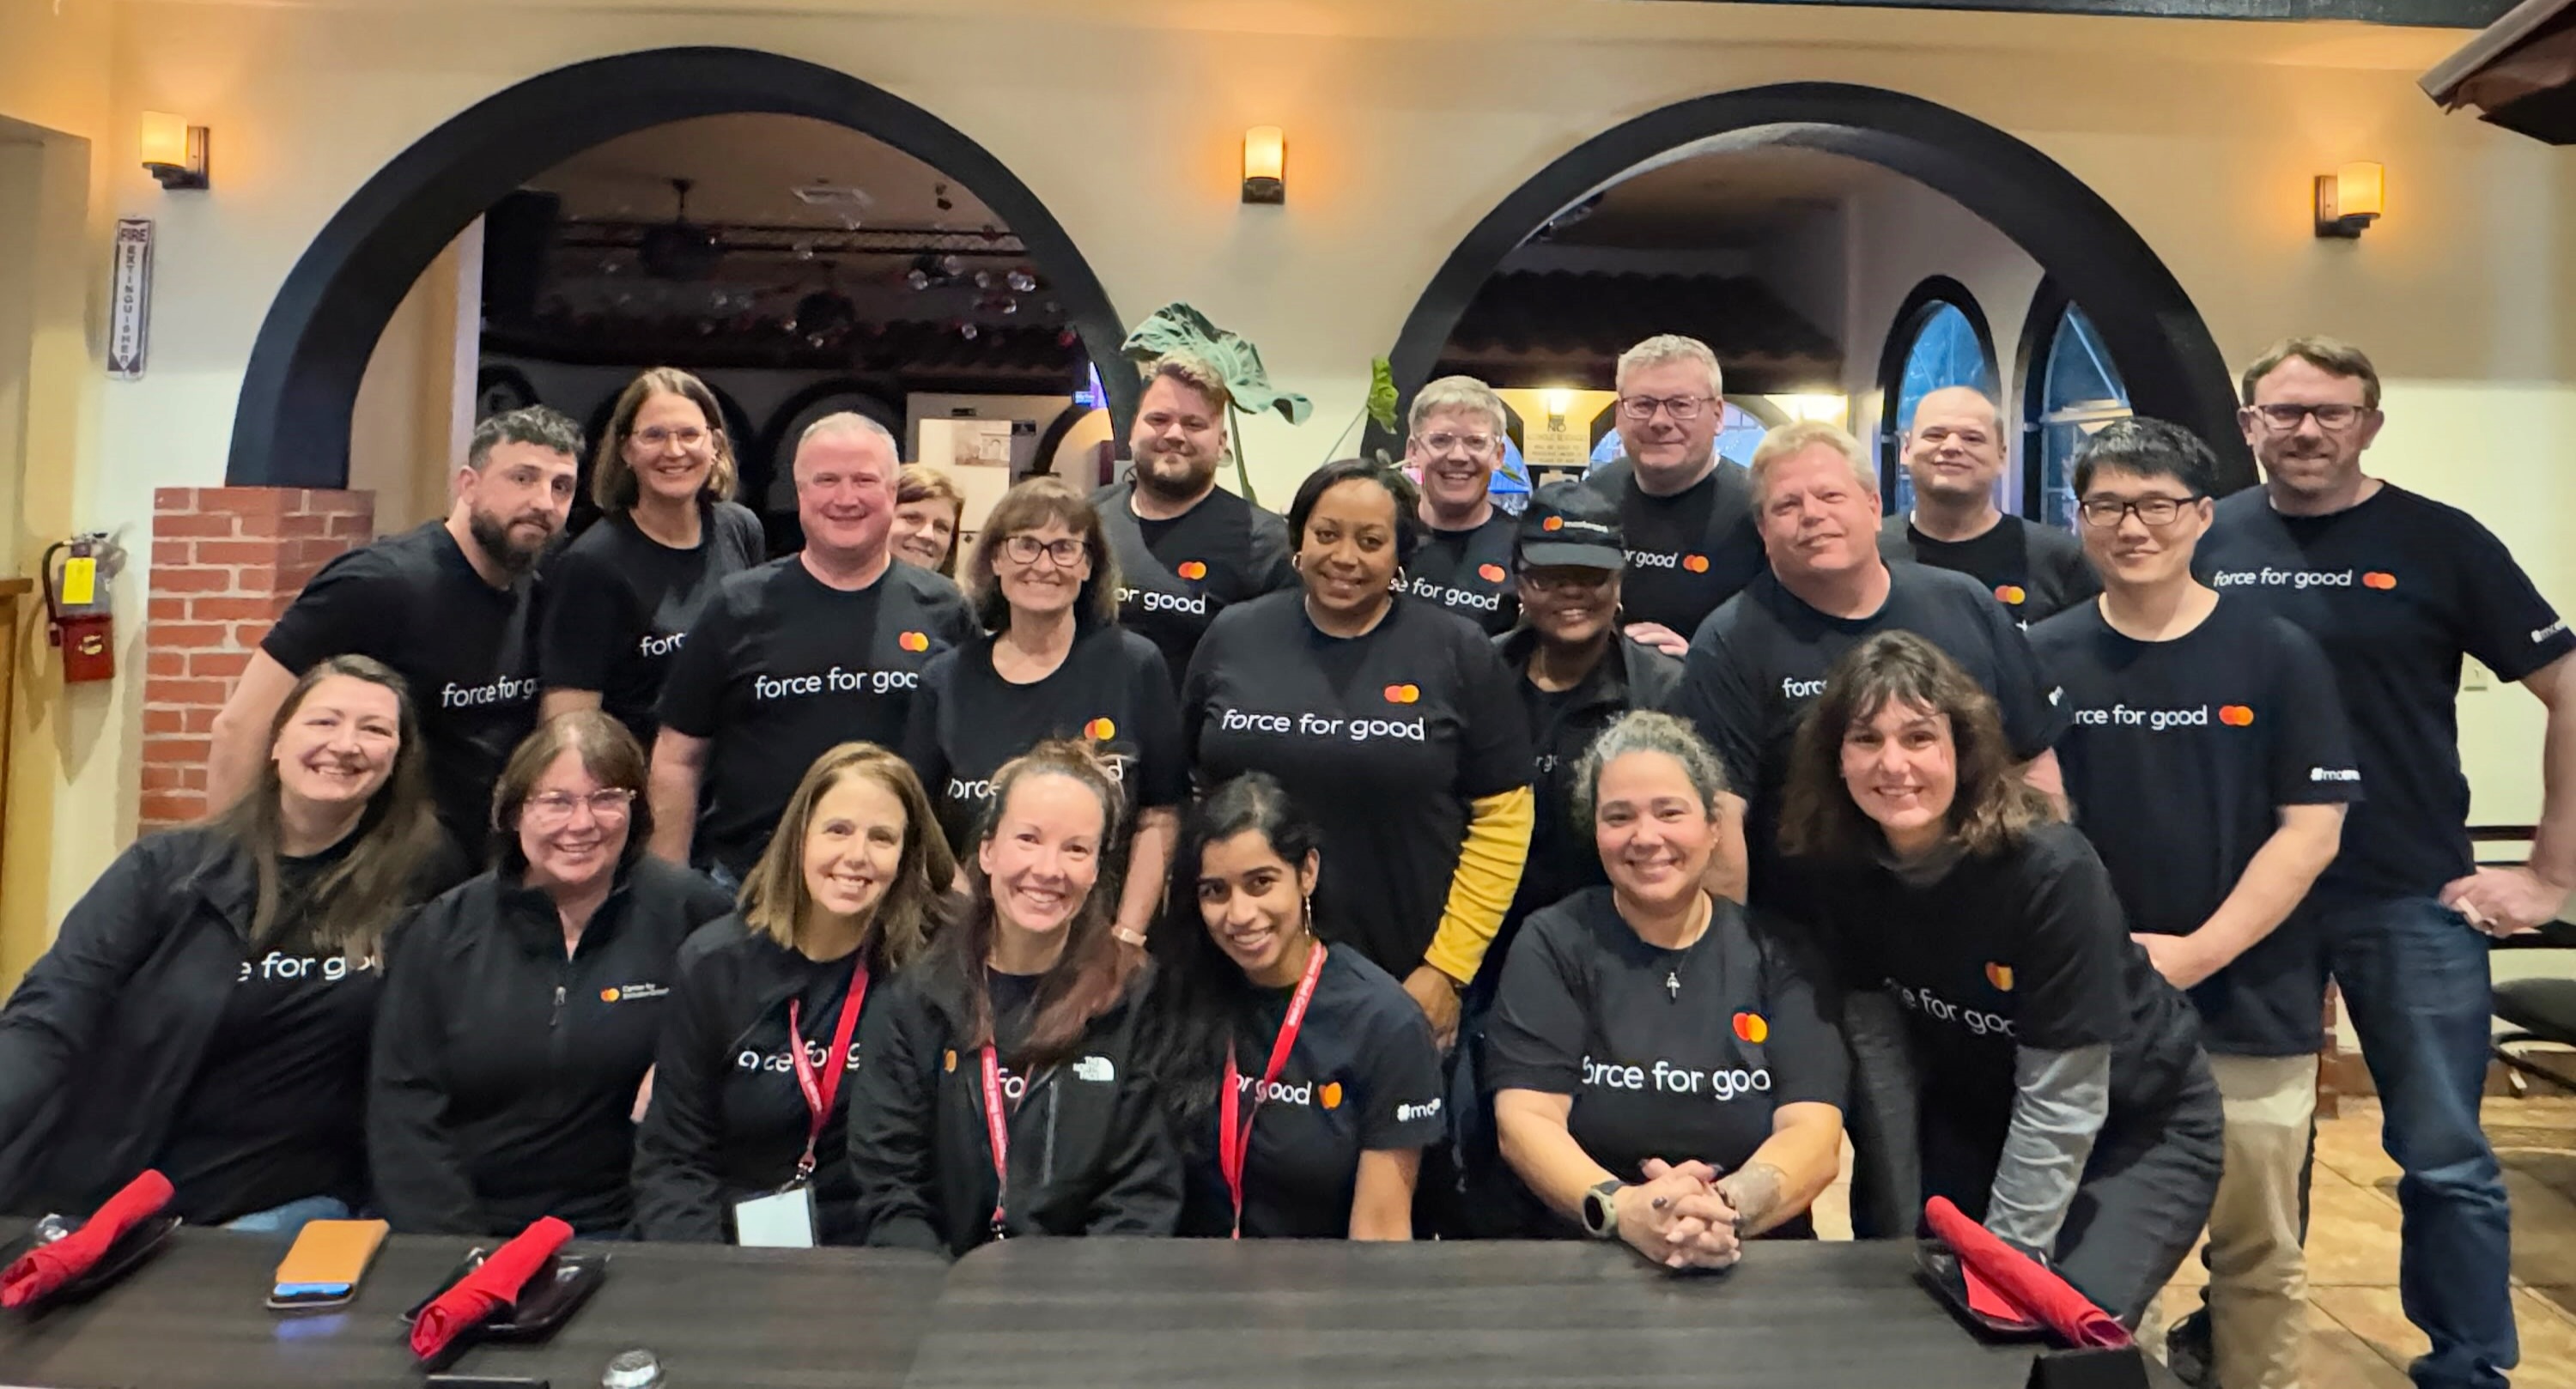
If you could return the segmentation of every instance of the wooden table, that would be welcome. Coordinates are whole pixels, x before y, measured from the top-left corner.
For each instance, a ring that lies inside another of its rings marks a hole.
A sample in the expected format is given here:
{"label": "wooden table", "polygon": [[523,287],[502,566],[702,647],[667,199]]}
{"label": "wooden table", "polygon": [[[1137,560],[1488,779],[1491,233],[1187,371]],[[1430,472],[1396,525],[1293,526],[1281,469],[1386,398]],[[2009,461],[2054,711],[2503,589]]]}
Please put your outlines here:
{"label": "wooden table", "polygon": [[[611,1256],[605,1283],[551,1340],[535,1346],[481,1345],[464,1352],[451,1371],[544,1377],[557,1389],[590,1389],[613,1354],[638,1346],[656,1352],[672,1389],[744,1386],[896,1386],[902,1384],[944,1278],[945,1260],[927,1254],[873,1250],[775,1251],[709,1246],[608,1243],[575,1246]],[[436,1287],[474,1241],[432,1236],[389,1239],[351,1306],[338,1312],[283,1315],[262,1306],[285,1243],[277,1238],[184,1228],[158,1256],[89,1304],[59,1308],[36,1319],[0,1312],[0,1384],[66,1389],[138,1385],[158,1389],[308,1385],[418,1385],[399,1314]],[[24,1221],[8,1221],[6,1238],[22,1233]]]}
{"label": "wooden table", "polygon": [[1474,1386],[1478,1389],[1664,1385],[1736,1389],[2023,1389],[2035,1350],[1977,1343],[1913,1280],[1910,1244],[1765,1243],[1726,1275],[1672,1276],[1646,1265],[1622,1246],[1550,1242],[1375,1245],[1345,1242],[1013,1241],[972,1252],[954,1268],[909,1382],[918,1389],[1108,1386]]}

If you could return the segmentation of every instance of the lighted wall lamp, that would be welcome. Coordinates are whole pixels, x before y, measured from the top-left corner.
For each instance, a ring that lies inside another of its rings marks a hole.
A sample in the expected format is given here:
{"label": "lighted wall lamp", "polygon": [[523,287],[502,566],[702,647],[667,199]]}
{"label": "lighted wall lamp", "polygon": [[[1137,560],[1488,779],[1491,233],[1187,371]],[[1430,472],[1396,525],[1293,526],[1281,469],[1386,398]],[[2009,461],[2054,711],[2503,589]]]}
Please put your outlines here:
{"label": "lighted wall lamp", "polygon": [[2355,162],[2342,165],[2335,173],[2315,177],[2315,235],[2321,238],[2355,239],[2384,212],[2385,175],[2383,165],[2373,162]]}
{"label": "lighted wall lamp", "polygon": [[183,116],[160,112],[145,111],[142,116],[141,146],[144,168],[167,190],[208,188],[207,127],[188,124]]}
{"label": "lighted wall lamp", "polygon": [[1547,412],[1548,426],[1552,429],[1564,429],[1572,400],[1571,392],[1563,389],[1550,389],[1544,393],[1544,404]]}
{"label": "lighted wall lamp", "polygon": [[1284,177],[1284,136],[1281,128],[1274,126],[1256,126],[1245,131],[1243,146],[1242,202],[1246,204],[1283,204],[1285,196]]}

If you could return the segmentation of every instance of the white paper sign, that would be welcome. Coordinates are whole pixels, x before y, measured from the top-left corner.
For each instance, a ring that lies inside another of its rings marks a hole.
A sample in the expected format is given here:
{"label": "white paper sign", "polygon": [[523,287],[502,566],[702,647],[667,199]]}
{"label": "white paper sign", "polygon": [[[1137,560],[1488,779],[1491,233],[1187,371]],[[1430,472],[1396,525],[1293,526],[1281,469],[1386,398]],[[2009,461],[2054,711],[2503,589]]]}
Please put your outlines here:
{"label": "white paper sign", "polygon": [[117,224],[113,245],[112,308],[108,347],[109,374],[128,381],[142,376],[147,356],[151,285],[153,223],[146,219],[122,219]]}

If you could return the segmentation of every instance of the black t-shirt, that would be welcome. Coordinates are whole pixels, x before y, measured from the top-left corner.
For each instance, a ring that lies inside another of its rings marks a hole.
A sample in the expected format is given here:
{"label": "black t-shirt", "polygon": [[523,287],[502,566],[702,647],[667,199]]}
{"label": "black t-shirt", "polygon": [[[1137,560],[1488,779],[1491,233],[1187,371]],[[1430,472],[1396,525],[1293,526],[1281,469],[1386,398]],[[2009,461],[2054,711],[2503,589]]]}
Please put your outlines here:
{"label": "black t-shirt", "polygon": [[1143,637],[1113,625],[1082,630],[1056,671],[1029,685],[1012,684],[997,674],[991,658],[999,637],[982,637],[943,653],[926,666],[908,712],[901,752],[923,781],[951,845],[967,846],[992,799],[991,777],[1002,765],[1046,739],[1079,737],[1109,760],[1133,808],[1178,806],[1188,795],[1188,771],[1173,688],[1159,651]]}
{"label": "black t-shirt", "polygon": [[[2199,627],[2170,641],[2144,642],[2119,634],[2090,602],[2033,627],[2030,637],[2072,723],[2056,747],[2076,817],[2103,860],[2135,931],[2183,936],[2197,930],[2224,901],[2275,828],[2281,805],[2349,803],[2363,794],[2334,677],[2314,642],[2291,624],[2239,598],[2223,597]],[[2192,993],[2211,1051],[2287,1057],[2319,1050],[2324,967],[2318,938],[2302,914],[2296,914]]]}
{"label": "black t-shirt", "polygon": [[1485,523],[1468,529],[1453,531],[1427,528],[1426,540],[1404,569],[1398,591],[1454,611],[1494,636],[1507,631],[1517,624],[1518,604],[1512,567],[1518,518],[1497,507]]}
{"label": "black t-shirt", "polygon": [[[1344,1238],[1348,1233],[1360,1155],[1365,1151],[1420,1149],[1439,1142],[1445,1133],[1442,1066],[1426,1018],[1395,979],[1348,948],[1328,951],[1301,1029],[1276,1081],[1259,1104],[1246,1169],[1242,1232],[1245,1237]],[[1213,1113],[1203,1157],[1189,1167],[1180,1233],[1223,1237],[1232,1227],[1232,1202],[1215,1155],[1222,1108]],[[1260,1005],[1236,1027],[1235,1054],[1240,1076],[1238,1122],[1249,1112],[1295,989],[1264,990]]]}
{"label": "black t-shirt", "polygon": [[1650,496],[1636,485],[1630,462],[1622,457],[1591,476],[1585,485],[1618,504],[1628,565],[1622,583],[1622,612],[1628,622],[1655,622],[1687,638],[1713,612],[1768,567],[1752,505],[1752,489],[1747,471],[1721,458],[1703,480],[1671,496]]}
{"label": "black t-shirt", "polygon": [[1121,623],[1151,640],[1162,653],[1175,683],[1184,677],[1196,647],[1217,616],[1233,604],[1297,585],[1289,558],[1292,548],[1284,520],[1219,486],[1180,517],[1164,520],[1139,519],[1132,507],[1133,480],[1122,480],[1092,496],[1118,565]]}
{"label": "black t-shirt", "polygon": [[2346,510],[2315,518],[2279,515],[2259,486],[2220,501],[2215,525],[2198,547],[2195,570],[2224,593],[2253,597],[2314,636],[2333,667],[2351,723],[2367,797],[2348,816],[2339,856],[2320,884],[2379,895],[2430,897],[2474,867],[2465,827],[2470,795],[2458,754],[2457,694],[2464,652],[2507,681],[2521,680],[2576,648],[2576,638],[2496,536],[2463,511],[2386,483],[2376,494]]}
{"label": "black t-shirt", "polygon": [[1776,825],[1790,747],[1801,713],[1822,693],[1828,668],[1848,649],[1876,631],[1899,630],[1918,634],[1956,660],[1998,702],[2005,733],[2016,758],[2033,759],[2053,745],[2066,724],[2024,635],[2006,611],[1975,581],[1958,574],[1899,562],[1890,564],[1890,591],[1878,612],[1858,619],[1832,618],[1794,596],[1767,570],[1703,624],[1693,639],[1670,711],[1692,722],[1718,753],[1729,782],[1751,804],[1746,833],[1756,895],[1770,894],[1784,885],[1777,871]]}
{"label": "black t-shirt", "polygon": [[[811,1116],[788,1049],[789,1004],[783,1001],[762,1013],[735,1043],[730,1070],[717,1095],[726,1155],[740,1165],[722,1174],[729,1193],[757,1194],[775,1189],[790,1177],[804,1148]],[[848,1103],[861,1058],[855,1021],[842,1079],[815,1147],[818,1159],[813,1181],[819,1243],[851,1244],[861,1237],[854,1220],[857,1184],[846,1160]],[[802,977],[795,998],[807,1056],[819,1084],[853,978],[853,958],[817,962],[797,953],[784,967]]]}
{"label": "black t-shirt", "polygon": [[702,509],[700,544],[678,550],[650,538],[627,516],[610,517],[589,528],[554,560],[547,570],[547,605],[540,656],[541,678],[547,687],[599,692],[604,710],[625,724],[649,750],[657,727],[655,708],[669,665],[723,578],[764,562],[764,539],[758,517],[739,505],[720,501]]}
{"label": "black t-shirt", "polygon": [[492,789],[511,749],[534,727],[538,689],[536,653],[537,584],[525,577],[504,591],[485,583],[441,521],[433,521],[342,555],[324,566],[264,637],[261,650],[297,676],[330,655],[361,654],[382,662],[404,676],[427,749],[431,783],[442,822],[470,855],[486,841]]}
{"label": "black t-shirt", "polygon": [[2112,1050],[2108,1135],[2130,1122],[2157,1123],[2199,1051],[2196,1020],[2187,1000],[2160,977],[2133,940],[2106,871],[2083,836],[2070,825],[2054,822],[2034,828],[2018,846],[1993,856],[1964,858],[1936,883],[1910,888],[1883,865],[1838,865],[1838,872],[1815,875],[1823,925],[1846,990],[1886,989],[1905,1011],[1920,1086],[1922,1124],[1945,1131],[1944,1150],[1972,1152],[1990,1175],[1999,1157],[2017,1093],[2015,1054],[2019,1047],[2058,1051],[2107,1044]]}
{"label": "black t-shirt", "polygon": [[[1618,914],[1611,888],[1595,886],[1531,917],[1511,951],[1486,1036],[1486,1082],[1493,1090],[1524,1089],[1573,1097],[1568,1130],[1589,1157],[1623,1180],[1637,1181],[1645,1159],[1702,1160],[1725,1172],[1738,1168],[1771,1136],[1778,1107],[1809,1102],[1843,1108],[1848,1080],[1847,1054],[1818,983],[1771,922],[1755,923],[1734,902],[1716,901],[1708,929],[1690,946],[1674,951],[1647,944]],[[1573,1223],[1550,1213],[1532,1234],[1572,1235]],[[1777,1228],[1785,1236],[1813,1235],[1803,1214]]]}
{"label": "black t-shirt", "polygon": [[801,778],[817,757],[844,741],[865,740],[891,749],[899,746],[920,673],[938,653],[971,639],[976,632],[963,597],[949,580],[916,566],[893,561],[878,580],[858,591],[833,590],[812,576],[799,556],[791,555],[724,580],[671,667],[659,706],[660,723],[680,734],[713,741],[707,751],[695,858],[747,876]]}
{"label": "black t-shirt", "polygon": [[279,928],[265,947],[243,946],[243,962],[208,1040],[200,1065],[155,1164],[176,1188],[173,1209],[193,1223],[218,1224],[306,1197],[330,1195],[356,1206],[366,1194],[364,1108],[369,1041],[383,980],[374,960],[349,961],[340,950],[319,948],[302,919],[309,888],[347,853],[354,837],[319,856],[280,859]]}
{"label": "black t-shirt", "polygon": [[1509,675],[1485,635],[1454,613],[1398,596],[1377,628],[1354,640],[1325,636],[1307,619],[1302,592],[1288,591],[1258,599],[1226,614],[1202,642],[1184,687],[1181,716],[1200,786],[1206,789],[1248,769],[1270,772],[1323,832],[1322,869],[1314,896],[1318,920],[1328,940],[1353,944],[1374,963],[1401,979],[1418,965],[1439,924],[1474,800],[1529,784],[1531,757],[1527,724]]}
{"label": "black t-shirt", "polygon": [[1985,586],[2025,628],[2100,593],[2100,583],[2085,557],[2080,540],[2069,532],[2006,514],[1983,534],[1961,542],[1938,540],[1921,533],[1906,516],[1889,516],[1882,525],[1879,548],[1884,557],[1967,574]]}

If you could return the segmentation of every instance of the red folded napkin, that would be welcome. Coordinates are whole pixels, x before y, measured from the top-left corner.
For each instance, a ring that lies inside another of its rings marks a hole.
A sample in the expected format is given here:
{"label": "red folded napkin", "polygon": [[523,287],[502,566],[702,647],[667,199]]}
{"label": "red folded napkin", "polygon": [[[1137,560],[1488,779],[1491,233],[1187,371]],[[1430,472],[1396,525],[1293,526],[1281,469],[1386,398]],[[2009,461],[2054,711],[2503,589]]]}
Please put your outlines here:
{"label": "red folded napkin", "polygon": [[1958,1256],[1972,1309],[1983,1315],[2043,1324],[2074,1348],[2130,1347],[2133,1337],[2121,1324],[2060,1277],[1964,1216],[1947,1198],[1935,1196],[1926,1203],[1926,1219],[1933,1233],[1947,1243]]}
{"label": "red folded napkin", "polygon": [[172,1185],[162,1173],[148,1169],[99,1207],[76,1232],[58,1241],[38,1246],[0,1271],[0,1307],[17,1308],[41,1299],[88,1272],[127,1232],[161,1212],[174,1195]]}
{"label": "red folded napkin", "polygon": [[409,1341],[418,1359],[430,1360],[459,1334],[515,1301],[526,1283],[574,1234],[572,1227],[552,1216],[538,1220],[516,1237],[492,1252],[478,1267],[432,1301],[417,1315]]}

